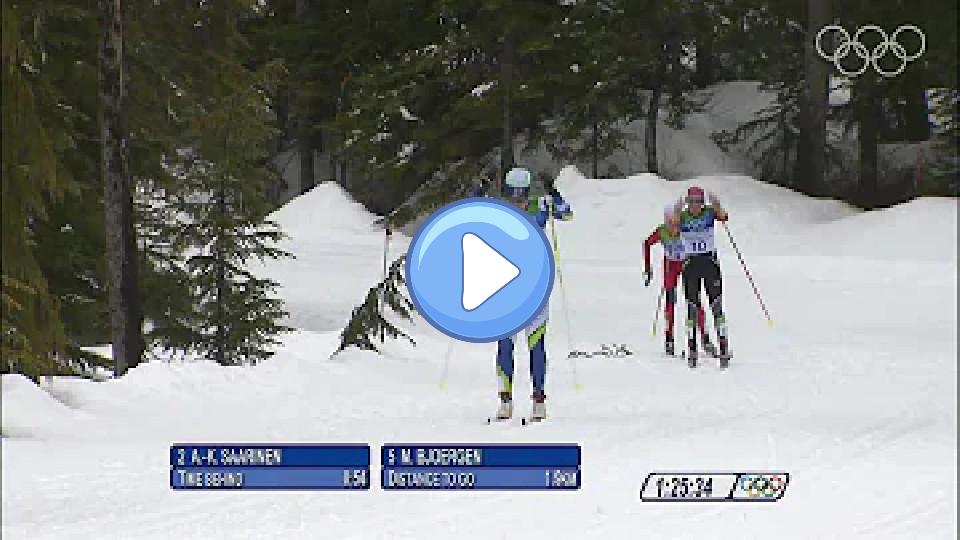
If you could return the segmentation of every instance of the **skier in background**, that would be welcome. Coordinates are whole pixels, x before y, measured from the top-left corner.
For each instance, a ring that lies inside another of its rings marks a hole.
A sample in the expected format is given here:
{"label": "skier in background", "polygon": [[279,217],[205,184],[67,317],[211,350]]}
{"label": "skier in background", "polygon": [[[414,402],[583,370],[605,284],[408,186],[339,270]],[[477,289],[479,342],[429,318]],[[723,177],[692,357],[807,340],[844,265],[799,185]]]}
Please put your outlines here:
{"label": "skier in background", "polygon": [[[666,300],[664,309],[665,319],[665,352],[671,356],[675,354],[674,335],[674,309],[677,297],[676,290],[678,281],[683,269],[685,256],[681,238],[680,223],[680,213],[678,207],[673,204],[664,208],[664,222],[660,225],[648,236],[643,245],[645,286],[649,286],[652,279],[652,274],[650,260],[650,248],[659,242],[663,247],[664,254],[663,265],[663,287]],[[698,304],[696,315],[697,324],[702,340],[703,349],[711,355],[715,355],[716,351],[709,338],[705,325],[703,309]]]}
{"label": "skier in background", "polygon": [[481,178],[471,189],[468,194],[469,197],[486,197],[489,190],[489,181],[485,178]]}
{"label": "skier in background", "polygon": [[[569,205],[554,188],[550,195],[535,197],[530,196],[531,173],[525,168],[513,168],[506,174],[504,191],[507,199],[518,208],[527,212],[531,218],[543,229],[551,217],[564,220],[572,219],[572,213]],[[546,416],[545,403],[545,386],[546,364],[545,336],[550,304],[546,304],[542,310],[524,330],[530,355],[530,367],[533,386],[531,420],[536,421],[543,420]],[[511,418],[513,413],[512,389],[514,369],[514,336],[498,340],[496,361],[499,384],[500,405],[496,414],[496,420],[505,420]]]}
{"label": "skier in background", "polygon": [[722,277],[715,245],[714,230],[716,221],[726,222],[729,217],[714,194],[709,194],[709,205],[705,204],[705,192],[701,187],[693,186],[688,189],[684,202],[688,206],[680,213],[680,233],[686,258],[683,269],[683,283],[687,306],[688,364],[692,367],[696,367],[697,355],[697,338],[694,326],[700,306],[700,291],[702,282],[707,294],[714,320],[714,325],[718,335],[720,365],[723,369],[728,366],[730,355],[726,323],[722,308]]}

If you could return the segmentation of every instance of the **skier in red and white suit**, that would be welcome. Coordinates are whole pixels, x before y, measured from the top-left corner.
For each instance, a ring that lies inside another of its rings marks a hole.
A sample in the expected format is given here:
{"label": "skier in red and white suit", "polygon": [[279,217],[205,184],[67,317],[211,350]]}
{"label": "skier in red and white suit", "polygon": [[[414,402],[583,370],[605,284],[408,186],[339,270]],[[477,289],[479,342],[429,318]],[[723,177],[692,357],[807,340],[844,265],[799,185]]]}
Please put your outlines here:
{"label": "skier in red and white suit", "polygon": [[[664,222],[655,229],[644,242],[645,286],[649,286],[652,278],[650,259],[650,247],[660,242],[664,249],[663,271],[663,286],[666,298],[665,311],[665,347],[666,353],[671,355],[675,354],[674,341],[674,310],[677,299],[676,288],[684,266],[685,253],[680,233],[680,209],[673,205],[664,208]],[[697,319],[697,324],[701,334],[704,350],[712,354],[714,349],[706,331],[704,313],[703,309],[698,306]]]}

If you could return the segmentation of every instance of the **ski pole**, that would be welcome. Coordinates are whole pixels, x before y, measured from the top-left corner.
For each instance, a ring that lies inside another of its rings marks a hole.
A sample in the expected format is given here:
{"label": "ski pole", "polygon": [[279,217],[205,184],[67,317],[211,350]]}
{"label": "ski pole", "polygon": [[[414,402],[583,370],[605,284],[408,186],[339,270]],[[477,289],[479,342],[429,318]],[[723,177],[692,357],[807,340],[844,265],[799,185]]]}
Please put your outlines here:
{"label": "ski pole", "polygon": [[448,380],[449,364],[453,349],[455,344],[455,340],[450,339],[444,358],[442,366],[442,373],[440,382],[438,384],[438,388],[443,391],[446,388]]}
{"label": "ski pole", "polygon": [[768,321],[768,325],[772,326],[773,321],[763,301],[752,276],[740,252],[726,223],[727,222],[721,222],[727,234],[729,240],[737,255],[739,260],[752,287],[754,293]]}
{"label": "ski pole", "polygon": [[[559,254],[553,209],[552,204],[548,207],[549,211],[550,229],[553,246],[556,272],[561,291],[561,298],[567,331],[568,351],[573,351],[572,341],[572,330],[570,320],[568,303],[562,276],[562,272],[559,259]],[[572,376],[575,390],[580,390],[582,386],[579,381],[577,371],[576,358],[567,356],[571,359]]]}
{"label": "ski pole", "polygon": [[[572,351],[572,332],[567,297],[563,283],[562,276],[559,280],[561,291],[561,298],[563,305],[563,310],[568,333],[568,350]],[[572,373],[575,390],[579,390],[583,387],[579,381],[577,371],[577,362],[575,357],[571,358]],[[558,275],[562,275],[558,266]]]}
{"label": "ski pole", "polygon": [[562,286],[562,273],[560,269],[559,247],[558,244],[552,202],[548,207],[550,214],[550,226],[551,238],[553,246],[553,251],[556,269],[559,281]]}
{"label": "ski pole", "polygon": [[656,336],[657,330],[657,326],[660,313],[661,309],[661,303],[665,292],[665,288],[661,286],[660,294],[659,292],[655,314],[655,318],[653,322],[652,331],[652,336]]}
{"label": "ski pole", "polygon": [[388,267],[389,245],[391,239],[392,233],[390,226],[387,223],[385,230],[384,250],[383,259],[383,275],[385,280],[387,277]]}
{"label": "ski pole", "polygon": [[[388,268],[389,246],[392,232],[390,227],[389,222],[385,222],[385,229],[384,245],[383,258],[383,278],[385,284],[388,276]],[[385,298],[382,290],[379,306],[379,315],[381,319],[383,319]],[[380,341],[383,342],[385,338],[384,333],[384,328],[381,326],[380,333]]]}

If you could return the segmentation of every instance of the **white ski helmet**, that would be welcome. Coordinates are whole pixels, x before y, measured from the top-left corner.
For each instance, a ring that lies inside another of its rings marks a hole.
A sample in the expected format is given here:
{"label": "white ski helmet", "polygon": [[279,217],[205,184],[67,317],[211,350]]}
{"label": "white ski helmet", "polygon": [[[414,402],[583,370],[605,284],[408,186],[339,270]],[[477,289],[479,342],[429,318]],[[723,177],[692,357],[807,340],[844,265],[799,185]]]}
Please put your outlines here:
{"label": "white ski helmet", "polygon": [[510,170],[507,174],[505,180],[505,186],[512,188],[518,188],[529,189],[531,182],[531,174],[527,169],[518,167]]}

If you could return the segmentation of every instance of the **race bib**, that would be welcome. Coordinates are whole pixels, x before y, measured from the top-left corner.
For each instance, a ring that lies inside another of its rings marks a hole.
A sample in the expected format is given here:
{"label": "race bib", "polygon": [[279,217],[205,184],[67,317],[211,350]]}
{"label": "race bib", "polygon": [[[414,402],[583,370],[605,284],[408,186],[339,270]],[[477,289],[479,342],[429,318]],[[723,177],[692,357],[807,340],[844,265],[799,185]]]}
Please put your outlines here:
{"label": "race bib", "polygon": [[684,251],[688,254],[695,254],[710,253],[715,251],[714,237],[712,229],[708,231],[684,233],[683,240]]}
{"label": "race bib", "polygon": [[694,217],[689,215],[684,220],[681,227],[681,236],[684,249],[686,255],[710,253],[715,251],[714,234],[714,214],[709,210],[702,215]]}
{"label": "race bib", "polygon": [[670,260],[683,260],[685,251],[684,245],[680,237],[663,243],[666,258]]}

